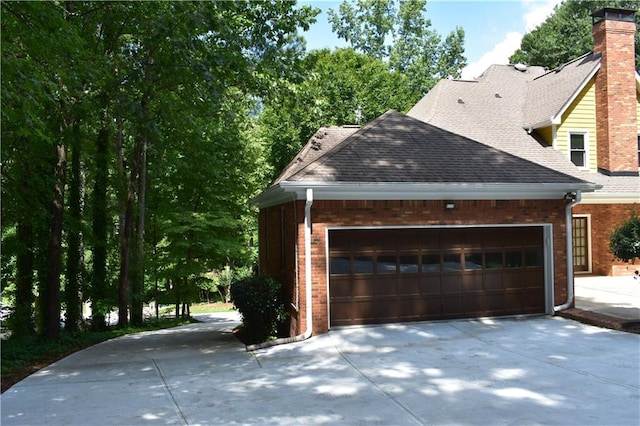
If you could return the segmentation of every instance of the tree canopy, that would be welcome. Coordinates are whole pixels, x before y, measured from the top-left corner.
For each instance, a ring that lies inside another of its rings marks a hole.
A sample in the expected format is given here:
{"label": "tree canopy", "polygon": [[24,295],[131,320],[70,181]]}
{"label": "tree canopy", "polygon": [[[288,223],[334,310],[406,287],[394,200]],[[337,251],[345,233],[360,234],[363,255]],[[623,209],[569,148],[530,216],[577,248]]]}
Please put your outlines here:
{"label": "tree canopy", "polygon": [[118,305],[120,325],[142,321],[142,305],[152,294],[199,282],[206,274],[239,258],[249,265],[254,257],[250,244],[256,221],[246,201],[263,183],[262,147],[250,136],[257,99],[268,99],[279,86],[298,80],[304,46],[297,31],[308,28],[319,11],[287,2],[2,2],[2,213],[2,251],[3,297],[10,297],[16,309],[11,320],[14,334],[40,333],[57,339],[61,311],[68,331],[78,328],[81,301],[92,304],[92,327],[101,328],[108,312]]}
{"label": "tree canopy", "polygon": [[[509,59],[511,63],[523,63],[531,65],[543,66],[551,69],[555,68],[593,50],[592,21],[591,15],[596,11],[605,7],[615,7],[636,10],[640,10],[640,1],[592,1],[568,0],[555,7],[554,13],[545,20],[539,27],[524,35],[520,47]],[[640,70],[640,33],[636,31],[635,44],[636,70]],[[640,25],[640,14],[636,14],[636,26]]]}
{"label": "tree canopy", "polygon": [[388,60],[391,70],[405,74],[410,88],[421,95],[425,93],[441,79],[449,77],[458,78],[466,63],[464,55],[464,30],[459,26],[444,39],[432,28],[431,21],[426,18],[427,8],[427,0],[359,0],[354,3],[345,0],[337,10],[329,9],[329,20],[335,33],[349,43],[354,50],[377,59]]}
{"label": "tree canopy", "polygon": [[331,51],[327,50],[311,51],[302,62],[308,71],[308,77],[302,83],[293,85],[280,92],[271,101],[267,103],[258,120],[259,136],[267,150],[268,161],[274,174],[279,173],[320,126],[364,124],[390,109],[405,111],[417,100],[407,85],[407,77],[401,73],[390,70],[387,63],[347,48]]}

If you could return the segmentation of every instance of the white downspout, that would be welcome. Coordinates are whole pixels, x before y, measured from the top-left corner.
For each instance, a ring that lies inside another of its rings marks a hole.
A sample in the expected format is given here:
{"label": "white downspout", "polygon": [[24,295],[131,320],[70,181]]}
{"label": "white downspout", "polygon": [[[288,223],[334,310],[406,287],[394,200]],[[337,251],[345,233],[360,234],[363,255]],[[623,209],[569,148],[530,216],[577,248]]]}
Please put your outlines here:
{"label": "white downspout", "polygon": [[574,296],[573,248],[572,231],[572,207],[581,202],[581,191],[577,190],[572,201],[567,204],[565,208],[566,220],[566,242],[567,264],[567,301],[563,304],[558,306],[554,306],[554,312],[562,311],[569,308],[573,304]]}
{"label": "white downspout", "polygon": [[308,339],[312,334],[313,325],[312,324],[312,296],[311,249],[311,208],[313,204],[313,189],[307,187],[306,195],[304,223],[305,261],[305,277],[306,311],[306,329],[304,333],[291,337],[287,337],[261,343],[246,346],[246,351],[252,351],[277,345],[298,342]]}

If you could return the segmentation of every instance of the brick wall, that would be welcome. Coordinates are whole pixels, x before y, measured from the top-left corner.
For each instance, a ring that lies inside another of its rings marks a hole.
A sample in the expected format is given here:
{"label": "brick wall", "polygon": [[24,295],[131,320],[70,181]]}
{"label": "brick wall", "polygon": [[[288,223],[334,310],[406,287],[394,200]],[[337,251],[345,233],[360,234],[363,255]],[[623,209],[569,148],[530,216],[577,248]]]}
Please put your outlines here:
{"label": "brick wall", "polygon": [[580,204],[574,207],[574,214],[590,215],[591,237],[592,273],[596,275],[616,276],[633,275],[634,271],[640,269],[640,260],[636,260],[634,264],[625,263],[614,259],[613,254],[608,250],[610,235],[618,225],[629,219],[632,212],[640,213],[640,203],[636,204]]}
{"label": "brick wall", "polygon": [[627,172],[638,172],[637,141],[636,93],[635,76],[635,52],[634,48],[635,22],[625,22],[605,19],[593,25],[594,53],[602,53],[602,65],[596,76],[595,88],[597,132],[597,155],[598,167],[606,173]]}
{"label": "brick wall", "polygon": [[[325,333],[328,328],[327,262],[326,255],[327,251],[326,228],[337,226],[408,226],[445,225],[483,225],[506,224],[549,223],[553,225],[554,267],[554,283],[555,304],[563,304],[566,300],[566,262],[564,201],[560,200],[455,201],[456,207],[453,211],[445,212],[444,201],[331,201],[315,200],[311,212],[313,233],[311,241],[313,298],[313,333]],[[291,333],[296,334],[304,332],[306,325],[305,301],[304,218],[304,201],[297,201],[296,220],[291,219],[291,224],[296,223],[297,246],[298,256],[297,271],[300,300],[297,310],[292,310],[293,317]],[[272,268],[262,263],[266,253],[265,242],[261,240],[261,262],[263,272],[275,271],[284,272],[276,267]],[[295,270],[286,268],[284,273],[292,275],[286,279],[292,282],[295,278]],[[261,213],[261,224],[266,222],[264,209]],[[266,238],[266,231],[261,229],[260,234],[261,238]],[[286,207],[293,212],[293,204]],[[275,234],[271,231],[269,235],[275,239]],[[272,259],[267,265],[273,265]]]}
{"label": "brick wall", "polygon": [[[296,334],[299,327],[299,310],[300,294],[296,279],[297,263],[295,254],[298,229],[298,222],[304,219],[304,211],[295,210],[293,202],[260,210],[259,219],[259,257],[260,273],[271,277],[282,283],[283,296],[287,302],[287,308],[290,314],[290,320],[288,324],[289,334]],[[301,300],[304,304],[304,294]]]}

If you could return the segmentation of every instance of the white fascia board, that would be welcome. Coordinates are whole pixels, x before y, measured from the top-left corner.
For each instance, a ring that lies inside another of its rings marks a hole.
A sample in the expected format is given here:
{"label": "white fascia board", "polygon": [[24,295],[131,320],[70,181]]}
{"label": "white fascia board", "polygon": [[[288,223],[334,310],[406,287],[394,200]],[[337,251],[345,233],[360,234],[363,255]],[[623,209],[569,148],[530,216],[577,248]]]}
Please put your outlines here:
{"label": "white fascia board", "polygon": [[583,81],[580,85],[572,94],[569,98],[562,106],[558,112],[551,118],[551,123],[558,125],[562,123],[562,116],[564,113],[574,101],[578,96],[583,89],[588,85],[591,80],[596,74],[601,67],[601,63],[598,63],[597,65]]}
{"label": "white fascia board", "polygon": [[583,194],[581,204],[640,204],[640,192],[629,192],[625,193],[619,192],[592,192],[594,193]]}
{"label": "white fascia board", "polygon": [[551,126],[553,124],[560,124],[558,123],[554,123],[553,121],[554,117],[549,117],[549,118],[537,123],[531,124],[528,125],[524,127],[527,132],[530,133],[535,129],[537,129]]}
{"label": "white fascia board", "polygon": [[294,191],[287,191],[278,184],[278,185],[268,188],[258,195],[250,200],[249,204],[264,208],[282,204],[305,198],[299,198],[301,195]]}
{"label": "white fascia board", "polygon": [[562,199],[567,193],[576,191],[589,192],[597,189],[601,186],[589,183],[561,184],[552,183],[526,184],[494,183],[334,183],[312,182],[292,182],[282,181],[275,187],[270,188],[252,200],[252,204],[264,208],[292,201],[296,199],[305,199],[306,189],[313,188],[315,200],[499,200],[522,199]]}

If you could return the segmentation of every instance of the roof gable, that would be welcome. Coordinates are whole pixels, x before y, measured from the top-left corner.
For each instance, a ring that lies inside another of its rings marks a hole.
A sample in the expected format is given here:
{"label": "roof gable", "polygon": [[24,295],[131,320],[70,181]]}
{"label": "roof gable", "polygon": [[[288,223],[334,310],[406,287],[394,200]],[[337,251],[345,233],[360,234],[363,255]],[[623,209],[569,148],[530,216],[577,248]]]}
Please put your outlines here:
{"label": "roof gable", "polygon": [[600,67],[601,61],[601,55],[596,55],[589,53],[531,80],[527,84],[526,103],[523,110],[522,126],[527,129],[544,127],[559,123],[562,115],[576,98],[581,91],[595,75]]}

